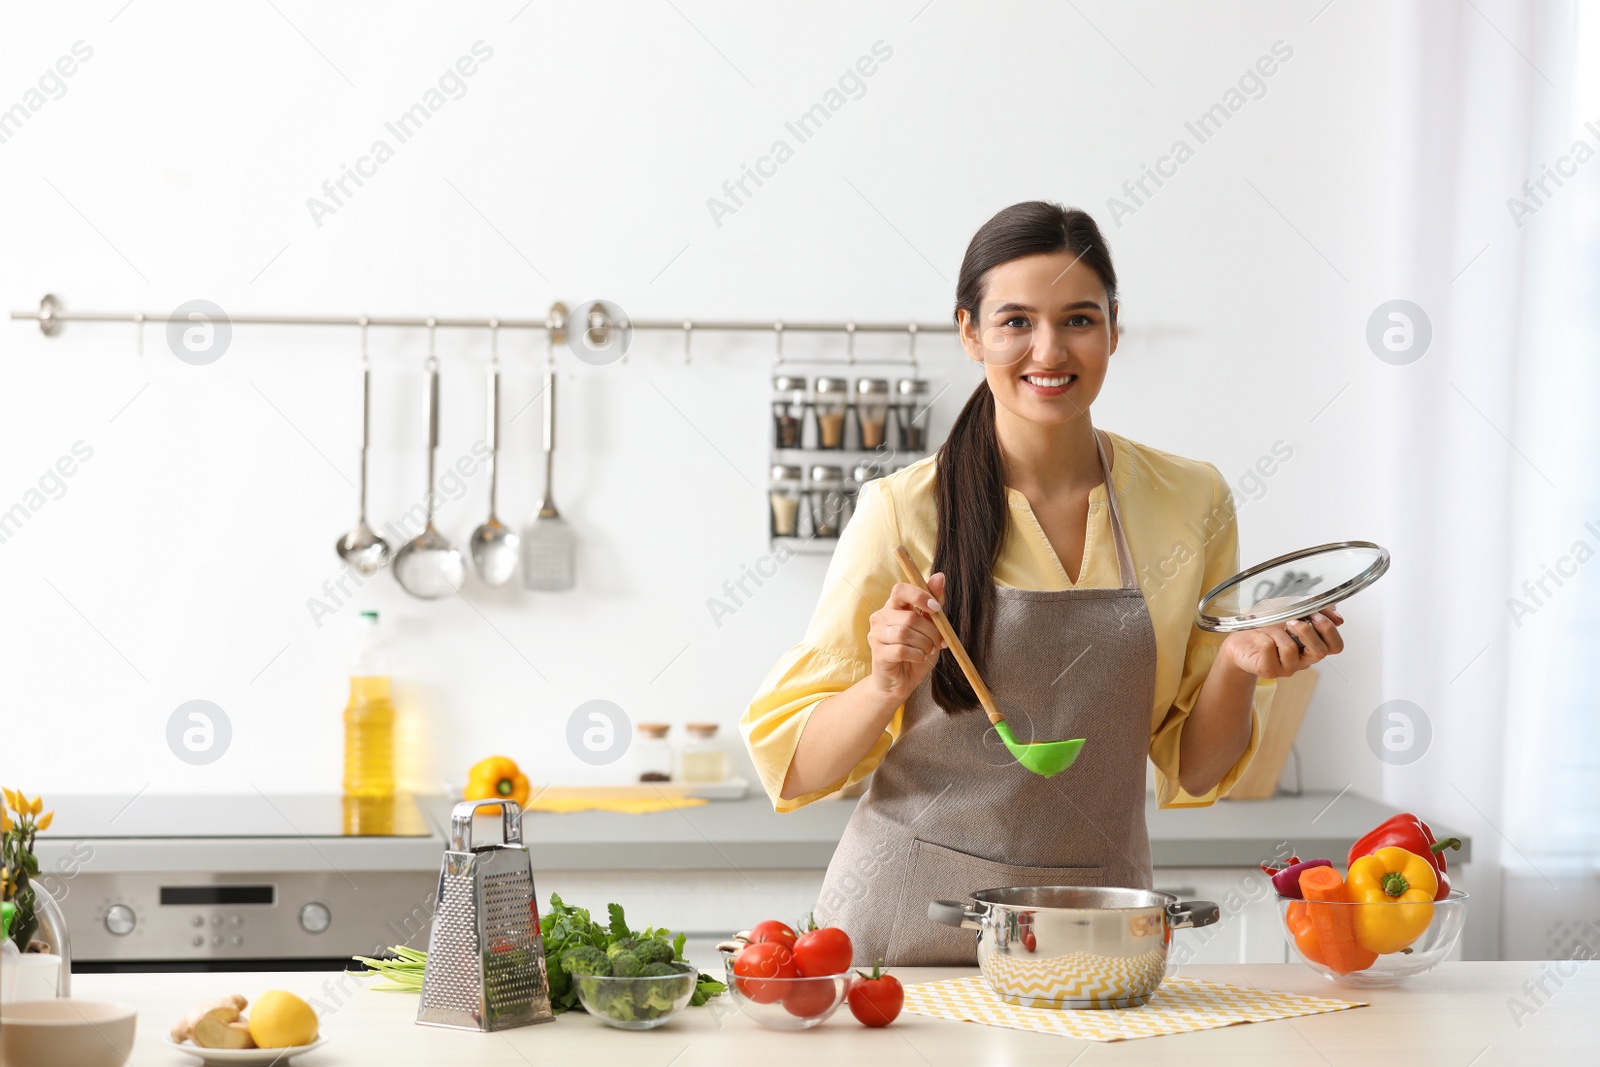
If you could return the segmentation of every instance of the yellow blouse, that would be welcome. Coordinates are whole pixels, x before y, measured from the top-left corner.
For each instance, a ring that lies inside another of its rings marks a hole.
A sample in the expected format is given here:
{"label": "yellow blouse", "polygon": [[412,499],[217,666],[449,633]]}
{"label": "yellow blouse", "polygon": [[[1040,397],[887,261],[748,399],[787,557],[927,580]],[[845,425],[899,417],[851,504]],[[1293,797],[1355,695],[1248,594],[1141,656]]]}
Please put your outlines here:
{"label": "yellow blouse", "polygon": [[[1203,593],[1238,571],[1237,525],[1231,493],[1215,467],[1108,434],[1113,446],[1112,473],[1139,582],[1151,614],[1158,649],[1149,756],[1156,769],[1160,807],[1206,806],[1230,789],[1256,752],[1273,690],[1270,680],[1257,683],[1249,747],[1216,787],[1202,796],[1190,796],[1179,784],[1179,737],[1223,637],[1194,627],[1193,614]],[[870,775],[898,735],[904,708],[897,709],[885,733],[845,779],[825,789],[783,801],[779,793],[812,708],[870,674],[869,616],[884,603],[899,574],[890,554],[903,542],[920,561],[932,560],[936,537],[935,458],[931,456],[901,471],[866,484],[839,540],[805,638],[777,661],[741,720],[741,730],[763,784],[778,812],[792,811]],[[1083,560],[1076,586],[1068,577],[1022,492],[1008,487],[1011,515],[994,579],[999,586],[1045,590],[1116,587],[1120,580],[1103,483],[1091,491]]]}

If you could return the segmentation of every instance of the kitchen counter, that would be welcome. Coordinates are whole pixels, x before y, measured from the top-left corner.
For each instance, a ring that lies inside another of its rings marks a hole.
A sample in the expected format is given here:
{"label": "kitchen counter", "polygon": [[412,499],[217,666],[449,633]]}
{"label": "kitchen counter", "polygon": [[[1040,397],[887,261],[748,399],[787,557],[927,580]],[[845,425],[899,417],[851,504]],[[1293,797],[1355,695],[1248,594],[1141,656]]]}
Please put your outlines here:
{"label": "kitchen counter", "polygon": [[[762,793],[738,801],[713,802],[701,807],[643,815],[597,812],[559,814],[531,812],[524,814],[523,837],[535,851],[535,870],[744,870],[825,868],[855,807],[855,800],[829,799],[779,816]],[[1230,802],[1197,809],[1159,809],[1147,799],[1146,814],[1154,867],[1250,867],[1279,853],[1280,844],[1288,842],[1299,855],[1342,858],[1356,839],[1394,812],[1391,808],[1360,795],[1348,792]],[[1451,828],[1435,827],[1439,837],[1460,836],[1464,848],[1450,855],[1452,864],[1470,861],[1470,839]],[[440,797],[423,801],[438,823],[447,827],[450,802]]]}
{"label": "kitchen counter", "polygon": [[[295,973],[74,975],[77,997],[131,1002],[140,1012],[133,1067],[175,1067],[199,1062],[161,1044],[172,1021],[200,999],[235,990],[253,996],[268,988],[284,988],[325,1003],[324,1048],[293,1062],[304,1067],[403,1067],[467,1062],[484,1067],[519,1067],[547,1063],[667,1065],[761,1063],[765,1067],[841,1062],[881,1065],[1066,1064],[1087,1052],[1086,1062],[1203,1065],[1405,1062],[1479,1067],[1582,1059],[1581,1049],[1600,1050],[1600,1034],[1591,1025],[1600,1008],[1600,962],[1563,964],[1570,977],[1547,981],[1541,1007],[1527,997],[1523,984],[1537,981],[1553,964],[1534,962],[1450,963],[1397,989],[1354,991],[1332,985],[1298,964],[1190,966],[1182,973],[1198,978],[1370,1002],[1371,1006],[1321,1015],[1104,1044],[905,1014],[889,1029],[865,1030],[843,1009],[818,1029],[800,1034],[762,1029],[733,1010],[725,997],[686,1012],[659,1030],[639,1033],[614,1030],[583,1014],[569,1013],[549,1023],[487,1035],[415,1026],[416,995],[367,991],[360,980],[325,974]],[[907,983],[954,976],[958,969],[905,969],[896,972]],[[1533,1011],[1518,1018],[1510,1008],[1515,997]]]}

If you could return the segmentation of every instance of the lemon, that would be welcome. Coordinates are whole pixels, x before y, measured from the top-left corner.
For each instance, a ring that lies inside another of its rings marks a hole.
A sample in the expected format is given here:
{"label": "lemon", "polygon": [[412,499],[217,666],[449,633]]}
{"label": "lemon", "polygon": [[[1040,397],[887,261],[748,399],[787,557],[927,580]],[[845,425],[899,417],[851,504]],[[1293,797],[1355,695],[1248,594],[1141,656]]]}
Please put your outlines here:
{"label": "lemon", "polygon": [[310,1044],[316,1040],[318,1033],[318,1020],[316,1014],[306,1001],[292,993],[280,990],[269,990],[259,996],[250,1010],[248,1023],[250,1036],[259,1048],[279,1048]]}

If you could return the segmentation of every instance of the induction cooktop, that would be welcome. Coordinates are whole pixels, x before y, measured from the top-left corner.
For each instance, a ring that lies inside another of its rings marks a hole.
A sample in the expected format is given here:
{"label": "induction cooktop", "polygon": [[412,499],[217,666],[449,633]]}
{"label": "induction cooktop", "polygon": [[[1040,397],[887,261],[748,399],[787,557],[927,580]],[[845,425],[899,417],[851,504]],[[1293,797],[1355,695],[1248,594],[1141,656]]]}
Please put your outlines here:
{"label": "induction cooktop", "polygon": [[335,794],[156,794],[141,792],[130,796],[106,795],[65,796],[53,801],[55,815],[50,833],[52,837],[84,839],[179,838],[279,838],[424,837],[433,834],[416,800],[408,795],[371,799],[342,797]]}

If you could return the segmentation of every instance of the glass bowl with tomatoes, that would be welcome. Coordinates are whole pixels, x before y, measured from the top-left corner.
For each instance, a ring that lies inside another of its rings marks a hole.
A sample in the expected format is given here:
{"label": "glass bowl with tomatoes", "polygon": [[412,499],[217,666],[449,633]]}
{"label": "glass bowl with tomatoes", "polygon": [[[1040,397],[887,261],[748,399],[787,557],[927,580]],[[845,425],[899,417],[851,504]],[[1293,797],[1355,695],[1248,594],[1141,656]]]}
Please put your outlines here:
{"label": "glass bowl with tomatoes", "polygon": [[1284,897],[1278,899],[1286,939],[1294,955],[1313,970],[1335,983],[1355,987],[1390,987],[1432,970],[1455,950],[1465,924],[1468,895],[1453,889],[1445,898],[1430,902],[1315,902]]}
{"label": "glass bowl with tomatoes", "polygon": [[856,975],[850,970],[853,949],[846,933],[837,927],[820,927],[798,934],[784,923],[772,920],[756,925],[737,946],[726,942],[723,952],[728,992],[741,1011],[763,1027],[784,1030],[801,1030],[816,1027],[829,1018],[846,1000]]}

